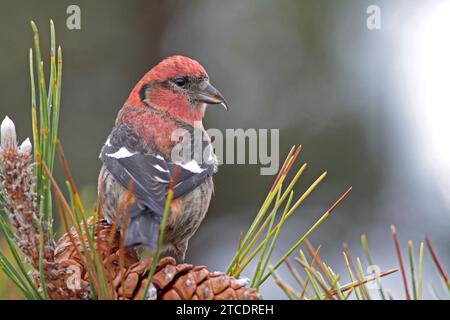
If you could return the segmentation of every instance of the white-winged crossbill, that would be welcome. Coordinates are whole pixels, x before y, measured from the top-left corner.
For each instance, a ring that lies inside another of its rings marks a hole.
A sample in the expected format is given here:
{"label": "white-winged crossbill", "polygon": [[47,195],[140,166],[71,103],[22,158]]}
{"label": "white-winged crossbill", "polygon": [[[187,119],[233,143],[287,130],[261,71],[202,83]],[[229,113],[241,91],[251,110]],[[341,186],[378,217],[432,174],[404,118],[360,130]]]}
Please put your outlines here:
{"label": "white-winged crossbill", "polygon": [[[102,202],[102,210],[108,222],[113,223],[118,213],[120,225],[124,225],[125,210],[119,208],[128,190],[132,193],[133,200],[129,210],[128,226],[125,232],[125,245],[129,247],[141,245],[154,249],[156,245],[169,186],[173,182],[174,198],[170,210],[170,215],[164,241],[164,254],[171,254],[180,262],[184,261],[188,241],[198,228],[207,211],[213,191],[212,176],[217,166],[215,162],[203,161],[206,149],[209,160],[215,159],[210,140],[203,127],[202,122],[207,104],[220,104],[227,108],[225,100],[219,91],[210,84],[208,75],[205,70],[197,61],[181,56],[173,56],[163,60],[153,68],[137,83],[119,112],[114,127],[101,151],[100,157],[103,163],[99,176],[99,195]],[[179,140],[173,138],[173,133],[180,128],[189,134],[191,141],[190,157],[185,161],[172,159],[172,150],[179,144]],[[193,140],[198,134],[203,138],[199,148]]]}

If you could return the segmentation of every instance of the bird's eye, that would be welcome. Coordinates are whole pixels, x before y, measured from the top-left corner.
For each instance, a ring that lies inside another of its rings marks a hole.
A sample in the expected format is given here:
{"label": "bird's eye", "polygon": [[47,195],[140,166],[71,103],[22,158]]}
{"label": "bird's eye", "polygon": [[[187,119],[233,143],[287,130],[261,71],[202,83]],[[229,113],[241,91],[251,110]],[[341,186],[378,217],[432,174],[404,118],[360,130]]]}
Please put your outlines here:
{"label": "bird's eye", "polygon": [[179,78],[174,79],[175,84],[180,87],[183,87],[186,83],[186,81],[187,83],[186,78],[181,77]]}

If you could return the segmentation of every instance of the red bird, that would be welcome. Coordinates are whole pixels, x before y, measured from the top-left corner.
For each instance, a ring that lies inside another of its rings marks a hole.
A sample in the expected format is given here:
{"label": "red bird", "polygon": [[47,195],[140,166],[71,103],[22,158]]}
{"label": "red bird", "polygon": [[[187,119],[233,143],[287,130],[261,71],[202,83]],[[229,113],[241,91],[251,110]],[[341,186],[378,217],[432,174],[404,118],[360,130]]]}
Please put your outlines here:
{"label": "red bird", "polygon": [[[103,212],[108,222],[113,224],[116,215],[120,214],[119,225],[124,226],[123,218],[127,210],[121,208],[128,190],[132,191],[133,203],[128,210],[129,217],[128,226],[125,232],[125,245],[129,247],[142,245],[154,250],[156,245],[169,186],[174,180],[174,199],[171,205],[170,215],[164,241],[163,255],[171,254],[179,262],[184,261],[188,241],[198,228],[207,211],[213,191],[212,176],[217,167],[211,143],[202,124],[207,104],[220,104],[227,108],[226,102],[220,92],[210,84],[208,75],[205,70],[197,61],[181,56],[173,56],[163,60],[153,68],[137,83],[119,112],[114,127],[101,151],[100,158],[103,163],[99,176],[98,192],[101,199]],[[179,145],[180,139],[174,139],[173,133],[182,130],[188,134],[190,147],[187,158],[176,159],[172,156],[174,148]],[[202,139],[200,144],[194,142],[194,137],[198,138],[199,134]]]}

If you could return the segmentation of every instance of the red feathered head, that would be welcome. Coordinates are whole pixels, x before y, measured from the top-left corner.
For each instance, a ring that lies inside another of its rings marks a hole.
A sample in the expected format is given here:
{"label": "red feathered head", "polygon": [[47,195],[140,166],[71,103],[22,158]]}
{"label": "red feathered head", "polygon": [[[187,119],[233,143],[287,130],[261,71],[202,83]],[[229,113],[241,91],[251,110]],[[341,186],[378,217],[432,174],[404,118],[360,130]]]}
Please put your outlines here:
{"label": "red feathered head", "polygon": [[166,112],[175,117],[188,122],[199,121],[203,118],[206,105],[211,104],[220,104],[227,108],[225,100],[220,92],[210,84],[208,75],[204,68],[196,61],[187,57],[181,56],[172,56],[163,60],[149,71],[136,85],[132,91],[124,106],[129,107],[145,107],[154,108]]}

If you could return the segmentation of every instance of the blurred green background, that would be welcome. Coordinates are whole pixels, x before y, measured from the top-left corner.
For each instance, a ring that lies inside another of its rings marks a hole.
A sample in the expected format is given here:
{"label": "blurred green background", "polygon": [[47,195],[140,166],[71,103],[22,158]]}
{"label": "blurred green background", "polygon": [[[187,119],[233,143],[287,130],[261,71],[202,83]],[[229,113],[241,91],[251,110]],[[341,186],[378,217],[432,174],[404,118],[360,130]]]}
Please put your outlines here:
{"label": "blurred green background", "polygon": [[[64,66],[60,137],[84,199],[91,205],[95,202],[97,173],[101,165],[97,155],[113,124],[117,112],[139,78],[162,58],[174,54],[182,54],[197,59],[207,69],[213,84],[221,90],[231,106],[229,113],[214,107],[208,110],[205,127],[221,128],[279,128],[281,159],[294,143],[304,146],[300,158],[310,164],[297,191],[302,192],[325,169],[329,174],[326,180],[305,203],[285,229],[276,256],[281,255],[334,201],[349,185],[353,186],[353,193],[310,238],[314,244],[322,244],[321,257],[341,272],[345,270],[341,255],[341,242],[348,242],[354,256],[363,255],[358,241],[361,233],[366,232],[376,260],[382,269],[396,267],[395,251],[391,243],[389,225],[396,224],[405,248],[407,239],[413,239],[416,245],[427,233],[434,242],[444,264],[450,267],[449,234],[450,129],[449,66],[450,46],[448,41],[450,5],[448,1],[296,1],[292,0],[200,1],[47,1],[2,0],[0,6],[0,117],[8,115],[14,120],[21,139],[31,135],[28,51],[33,42],[29,22],[32,18],[40,28],[42,48],[49,48],[49,20],[54,19],[58,42],[63,46]],[[223,165],[215,177],[216,192],[206,220],[190,243],[187,260],[195,264],[207,264],[211,270],[223,270],[233,255],[240,232],[247,229],[274,177],[259,175],[259,165]],[[81,7],[81,30],[68,30],[66,9],[71,3]],[[381,30],[368,30],[366,9],[371,3],[381,7]],[[18,296],[11,283],[0,275],[0,298],[14,298]],[[399,273],[382,280],[399,298],[402,294],[401,279]],[[283,294],[271,281],[262,289],[265,298],[284,298]],[[426,281],[438,281],[434,266],[427,263],[425,267]],[[282,269],[280,274],[288,278],[286,270]]]}

